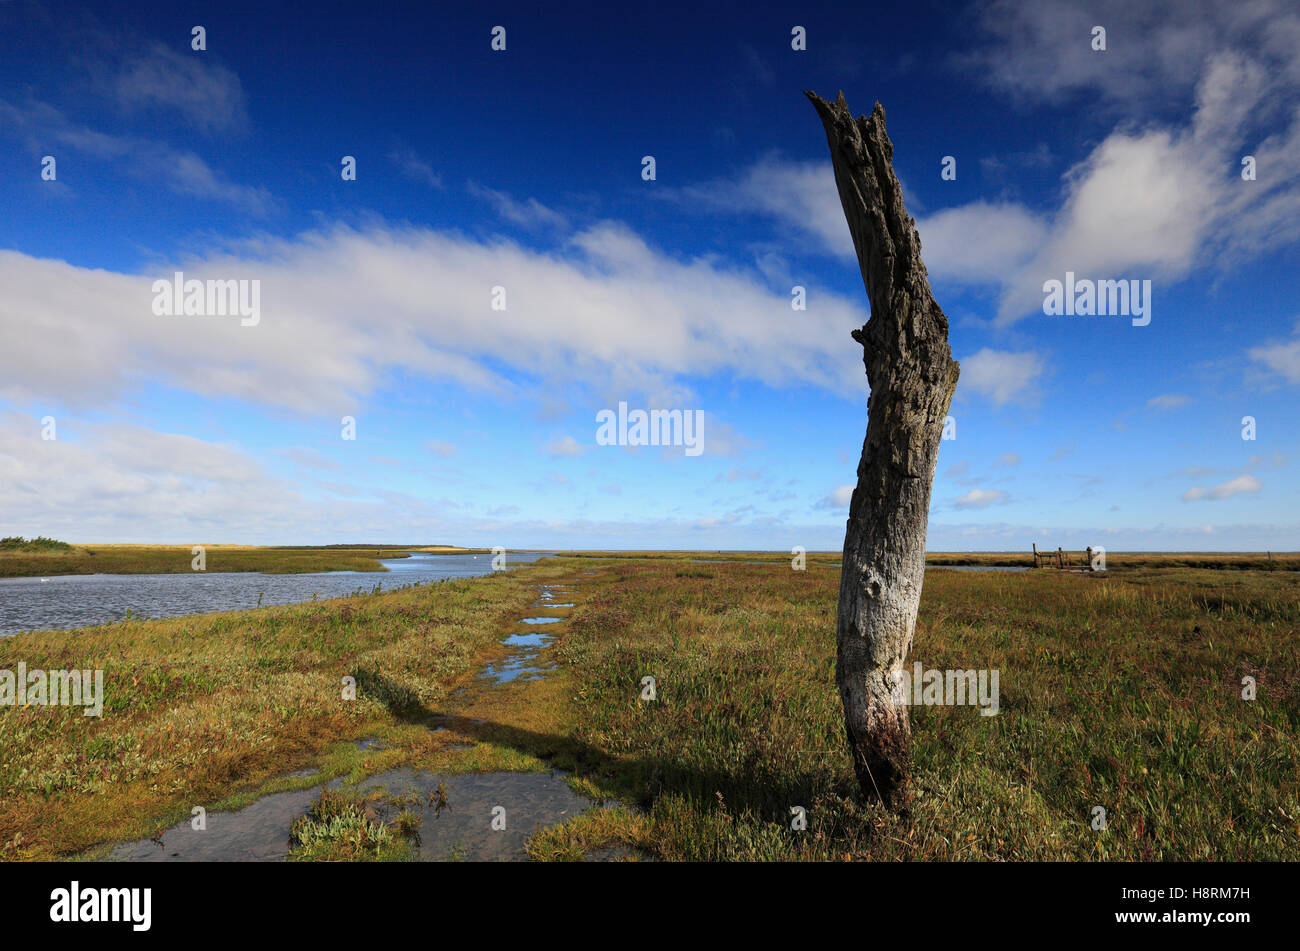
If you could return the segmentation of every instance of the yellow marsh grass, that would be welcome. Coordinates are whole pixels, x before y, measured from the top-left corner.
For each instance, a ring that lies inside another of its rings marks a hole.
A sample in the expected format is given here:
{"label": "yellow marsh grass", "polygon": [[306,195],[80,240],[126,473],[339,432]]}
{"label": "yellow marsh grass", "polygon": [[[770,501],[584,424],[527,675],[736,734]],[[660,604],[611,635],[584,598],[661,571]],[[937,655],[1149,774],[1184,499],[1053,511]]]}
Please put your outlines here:
{"label": "yellow marsh grass", "polygon": [[[106,699],[102,717],[85,717],[81,708],[0,707],[0,857],[47,858],[78,852],[96,843],[148,835],[161,825],[186,817],[194,804],[208,804],[281,773],[316,761],[330,745],[420,716],[442,700],[456,681],[503,651],[497,636],[536,599],[536,579],[555,577],[557,568],[538,566],[466,581],[452,581],[380,594],[313,603],[0,638],[0,668],[103,669]],[[346,674],[358,678],[357,701],[343,700],[341,680]]]}
{"label": "yellow marsh grass", "polygon": [[[558,645],[573,685],[575,769],[592,790],[636,803],[645,811],[620,827],[617,815],[543,833],[533,851],[536,858],[572,858],[587,845],[624,843],[668,860],[837,859],[1169,860],[1300,859],[1300,578],[1279,572],[1140,569],[1103,577],[1042,571],[1011,574],[928,571],[912,657],[931,669],[999,669],[1001,712],[983,718],[974,707],[913,707],[916,800],[906,820],[858,799],[843,738],[842,713],[833,678],[837,571],[647,559],[612,561]],[[641,703],[639,683],[648,674],[657,680],[658,700]],[[790,807],[807,808],[808,830],[790,830]],[[1090,828],[1096,805],[1108,811],[1105,833]],[[1256,679],[1258,699],[1242,700],[1242,677]]]}

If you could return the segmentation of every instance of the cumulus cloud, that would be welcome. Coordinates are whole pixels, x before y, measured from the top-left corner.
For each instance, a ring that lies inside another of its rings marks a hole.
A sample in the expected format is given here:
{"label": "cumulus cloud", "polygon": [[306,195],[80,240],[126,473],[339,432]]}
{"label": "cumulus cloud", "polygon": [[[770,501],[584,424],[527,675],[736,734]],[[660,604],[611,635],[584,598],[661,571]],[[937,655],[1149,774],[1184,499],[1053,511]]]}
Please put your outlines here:
{"label": "cumulus cloud", "polygon": [[232,537],[243,531],[259,532],[267,525],[279,525],[306,506],[297,486],[271,476],[237,445],[209,443],[183,434],[157,432],[130,424],[76,424],[68,420],[59,427],[57,440],[43,441],[37,421],[19,414],[0,416],[0,509],[15,521],[75,539],[131,532],[130,525],[148,525],[148,533],[159,539],[217,524]]}
{"label": "cumulus cloud", "polygon": [[[1086,278],[1178,280],[1200,265],[1230,266],[1235,260],[1300,240],[1300,67],[1300,16],[1292,6],[1270,0],[1233,8],[1210,2],[1132,4],[1121,0],[1103,0],[1085,9],[1063,0],[1036,3],[995,2],[986,6],[981,22],[989,37],[960,61],[998,89],[1028,101],[1056,104],[1075,94],[1103,95],[1114,114],[1134,114],[1153,103],[1188,106],[1192,118],[1180,126],[1141,125],[1147,117],[1118,126],[1065,176],[1065,200],[1056,212],[1039,213],[1013,204],[990,208],[981,203],[949,210],[918,226],[927,242],[926,264],[936,276],[1001,286],[998,320],[1006,324],[1041,309],[1043,281],[1062,278],[1068,269]],[[988,235],[979,225],[981,215],[999,216],[1008,235],[996,244],[972,248],[961,243],[960,233]],[[1103,54],[1090,50],[1090,29],[1096,23],[1106,24],[1113,42]],[[1233,171],[1247,151],[1257,159],[1258,181],[1244,182]],[[1285,365],[1285,350],[1274,357]]]}
{"label": "cumulus cloud", "polygon": [[981,201],[941,211],[917,221],[917,229],[923,245],[923,255],[928,271],[937,278],[949,278],[969,283],[999,285],[1005,282],[1009,273],[1029,264],[1049,233],[1048,224],[1038,215],[1019,205],[1007,203],[991,203]]}
{"label": "cumulus cloud", "polygon": [[855,486],[851,484],[845,484],[834,489],[818,502],[817,507],[821,508],[839,510],[846,510],[850,503]]}
{"label": "cumulus cloud", "polygon": [[983,509],[992,504],[1008,501],[1008,494],[999,490],[989,489],[973,489],[954,501],[954,507],[961,509]]}
{"label": "cumulus cloud", "polygon": [[[1103,93],[1112,107],[1115,128],[1063,174],[1061,203],[1043,210],[1010,201],[982,200],[920,216],[917,222],[927,268],[934,279],[996,287],[999,292],[997,321],[1004,326],[1042,309],[1044,283],[1073,271],[1079,278],[1178,281],[1199,266],[1226,268],[1253,255],[1300,241],[1300,24],[1300,13],[1278,0],[1258,0],[1247,9],[1207,2],[1181,3],[1130,4],[1127,0],[1109,0],[1085,11],[1064,0],[991,3],[981,21],[989,36],[960,61],[1001,92],[1056,105],[1066,95]],[[766,215],[815,236],[826,250],[848,261],[854,258],[829,163],[793,161],[769,154],[734,177],[671,191],[670,196],[706,210]],[[1090,29],[1097,22],[1108,24],[1114,44],[1102,54],[1090,50]],[[1247,152],[1257,159],[1258,180],[1245,183],[1236,172]],[[1180,123],[1167,123],[1168,110],[1144,115],[1153,102],[1182,109],[1189,118]],[[1040,167],[1052,154],[1041,145],[1017,160]],[[1272,358],[1289,367],[1294,355],[1283,349]]]}
{"label": "cumulus cloud", "polygon": [[690,204],[697,212],[720,211],[732,214],[756,214],[771,217],[794,226],[819,239],[824,249],[842,258],[856,260],[855,254],[835,183],[833,169],[829,161],[795,161],[770,153],[741,172],[739,176],[661,192],[669,199]]}
{"label": "cumulus cloud", "polygon": [[1012,402],[1036,402],[1035,386],[1045,371],[1044,360],[1036,352],[1007,352],[984,348],[976,353],[960,359],[961,371],[957,392],[974,392],[989,398],[996,406]]}
{"label": "cumulus cloud", "polygon": [[1248,356],[1271,372],[1280,376],[1290,384],[1300,384],[1300,335],[1289,341],[1277,341],[1248,349]]}
{"label": "cumulus cloud", "polygon": [[[116,273],[0,250],[0,333],[8,343],[0,397],[84,405],[120,398],[143,378],[211,397],[225,397],[319,415],[346,414],[398,369],[510,398],[522,393],[516,374],[559,386],[580,382],[614,393],[657,391],[683,377],[721,373],[777,386],[797,381],[856,398],[866,389],[860,365],[843,343],[845,332],[862,321],[857,307],[829,293],[793,321],[787,296],[769,292],[755,273],[702,259],[678,260],[653,249],[625,226],[603,222],[553,252],[531,250],[501,238],[481,243],[461,235],[418,228],[334,228],[289,239],[268,239],[175,264],[189,279],[260,280],[261,321],[254,327],[221,317],[159,317],[152,312],[153,280],[173,277],[170,264],[143,275]],[[736,452],[744,439],[709,420],[708,452]],[[508,290],[505,311],[491,309],[494,286]]]}
{"label": "cumulus cloud", "polygon": [[1262,483],[1252,475],[1247,473],[1211,488],[1199,487],[1193,487],[1182,495],[1182,501],[1207,500],[1220,500],[1243,494],[1250,494],[1257,493],[1262,487]]}

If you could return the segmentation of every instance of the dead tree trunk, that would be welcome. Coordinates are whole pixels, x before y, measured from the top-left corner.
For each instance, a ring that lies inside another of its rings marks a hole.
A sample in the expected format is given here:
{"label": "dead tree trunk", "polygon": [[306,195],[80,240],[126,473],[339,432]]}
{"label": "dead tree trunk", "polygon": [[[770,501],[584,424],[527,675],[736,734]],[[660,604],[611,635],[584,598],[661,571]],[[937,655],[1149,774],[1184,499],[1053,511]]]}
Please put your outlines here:
{"label": "dead tree trunk", "polygon": [[853,119],[842,93],[833,104],[807,91],[825,126],[840,199],[848,222],[870,304],[870,319],[851,336],[861,345],[870,389],[867,428],[846,530],[837,623],[837,683],[844,706],[847,737],[862,794],[895,808],[905,807],[911,770],[911,735],[907,709],[898,680],[912,641],[923,581],[929,503],[943,426],[960,371],[947,342],[948,320],[932,296],[914,223],[905,210],[901,189],[892,167],[893,148],[886,132],[884,108],[877,102],[872,114]]}

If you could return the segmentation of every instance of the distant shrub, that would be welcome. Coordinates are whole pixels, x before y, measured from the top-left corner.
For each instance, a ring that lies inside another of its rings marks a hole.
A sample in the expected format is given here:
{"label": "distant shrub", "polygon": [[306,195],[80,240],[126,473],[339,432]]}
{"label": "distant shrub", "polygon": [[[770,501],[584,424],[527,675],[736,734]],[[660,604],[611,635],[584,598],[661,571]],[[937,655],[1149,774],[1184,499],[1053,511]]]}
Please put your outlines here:
{"label": "distant shrub", "polygon": [[67,543],[43,536],[27,539],[21,536],[9,536],[0,539],[0,550],[33,551],[72,551],[72,546]]}

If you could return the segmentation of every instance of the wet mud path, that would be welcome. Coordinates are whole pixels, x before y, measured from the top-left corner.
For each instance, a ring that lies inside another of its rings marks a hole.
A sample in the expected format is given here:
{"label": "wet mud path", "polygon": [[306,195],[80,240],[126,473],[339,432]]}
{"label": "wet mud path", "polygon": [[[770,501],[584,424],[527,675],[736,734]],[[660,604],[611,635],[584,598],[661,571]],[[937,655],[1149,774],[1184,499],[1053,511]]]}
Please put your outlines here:
{"label": "wet mud path", "polygon": [[[326,788],[370,797],[376,822],[390,822],[399,812],[418,803],[418,834],[414,838],[416,859],[427,861],[524,861],[526,841],[535,832],[602,805],[573,792],[561,771],[440,771],[408,765],[377,772],[353,783],[340,776],[311,787],[267,794],[237,811],[207,813],[205,829],[196,831],[188,819],[150,838],[116,845],[105,857],[120,861],[281,861],[290,856],[290,829]],[[524,616],[500,637],[504,653],[460,680],[437,713],[421,716],[418,722],[438,737],[441,752],[472,758],[480,744],[490,744],[499,733],[527,729],[528,723],[509,722],[524,717],[531,701],[545,703],[546,680],[557,667],[548,652],[577,602],[573,599],[583,578],[597,573],[588,571],[567,579],[538,584],[538,596]],[[380,751],[386,747],[377,739],[363,739],[356,744],[360,751]],[[302,779],[317,771],[305,770],[281,778]]]}

